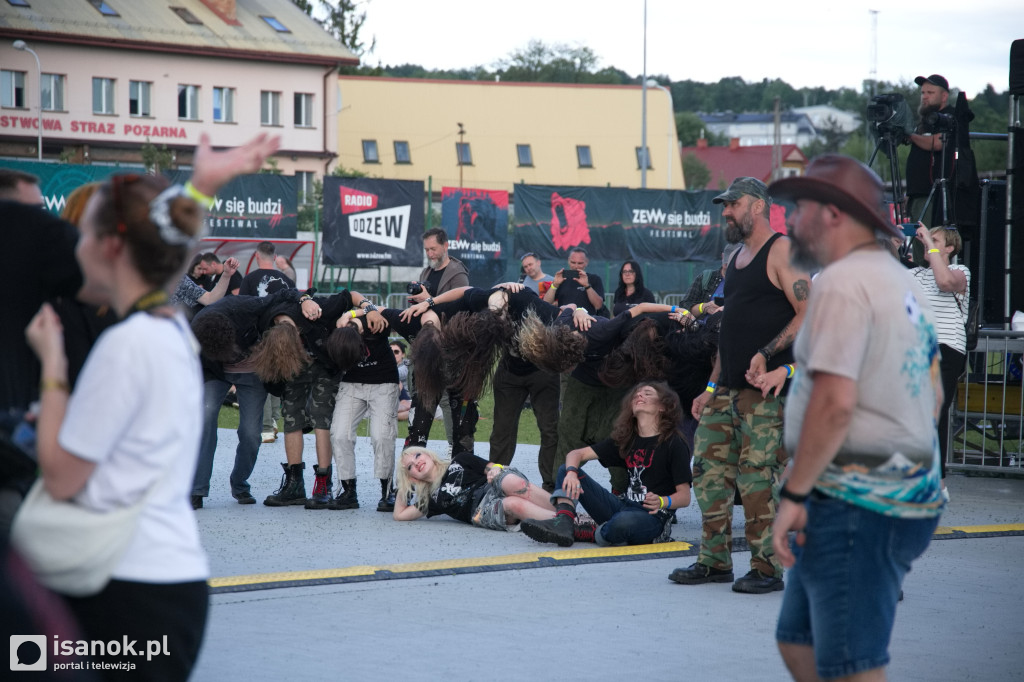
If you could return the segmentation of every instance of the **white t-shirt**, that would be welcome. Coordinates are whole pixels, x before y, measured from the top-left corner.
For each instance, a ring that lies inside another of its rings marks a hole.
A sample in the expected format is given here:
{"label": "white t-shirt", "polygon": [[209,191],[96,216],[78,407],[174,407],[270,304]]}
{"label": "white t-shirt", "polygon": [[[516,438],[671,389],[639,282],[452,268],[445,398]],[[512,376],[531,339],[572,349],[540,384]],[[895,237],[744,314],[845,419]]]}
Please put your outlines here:
{"label": "white t-shirt", "polygon": [[929,267],[912,268],[911,272],[924,290],[935,316],[936,327],[939,343],[954,349],[961,353],[966,353],[966,335],[965,324],[969,305],[970,283],[970,271],[966,265],[958,264],[950,264],[949,269],[962,271],[967,279],[967,289],[963,295],[940,291],[935,280],[934,271]]}
{"label": "white t-shirt", "polygon": [[208,560],[201,546],[196,521],[189,502],[202,429],[203,385],[196,343],[183,316],[164,318],[138,312],[103,333],[90,353],[71,396],[59,437],[60,446],[78,457],[96,463],[96,467],[75,501],[98,511],[133,505],[159,478],[170,477],[158,483],[139,516],[136,534],[112,577],[146,583],[173,583],[204,580],[209,576]]}
{"label": "white t-shirt", "polygon": [[857,400],[848,433],[836,456],[816,485],[825,493],[880,513],[901,517],[935,516],[940,512],[938,447],[935,417],[937,391],[941,390],[938,347],[932,315],[923,292],[906,269],[884,251],[855,252],[825,268],[816,279],[809,298],[806,316],[793,347],[798,370],[789,391],[785,414],[785,445],[789,452],[796,453],[812,386],[812,372],[821,371],[857,381]]}

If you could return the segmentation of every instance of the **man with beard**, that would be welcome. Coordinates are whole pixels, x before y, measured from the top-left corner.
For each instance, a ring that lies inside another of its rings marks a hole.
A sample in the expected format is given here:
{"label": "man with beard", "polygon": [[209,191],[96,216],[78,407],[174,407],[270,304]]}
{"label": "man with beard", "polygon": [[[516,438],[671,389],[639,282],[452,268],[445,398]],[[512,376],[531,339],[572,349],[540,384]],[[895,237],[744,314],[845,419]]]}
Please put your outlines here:
{"label": "man with beard", "polygon": [[[826,154],[812,161],[804,177],[780,180],[772,185],[773,194],[797,201],[788,223],[795,253],[801,260],[823,265],[794,348],[798,365],[785,415],[785,441],[794,463],[781,490],[773,537],[776,555],[790,571],[776,631],[779,650],[794,680],[825,679],[884,680],[890,639],[902,582],[911,565],[927,548],[943,508],[935,419],[941,400],[939,353],[934,321],[924,289],[875,241],[878,234],[900,236],[900,231],[890,222],[879,177],[856,159]],[[786,536],[791,530],[796,533],[792,546]]]}
{"label": "man with beard", "polygon": [[952,115],[955,111],[949,104],[949,87],[947,79],[940,75],[934,74],[928,77],[920,76],[914,80],[921,88],[921,99],[919,108],[920,122],[916,132],[909,137],[911,145],[906,166],[906,191],[908,198],[908,215],[913,222],[919,220],[931,228],[935,223],[932,217],[937,215],[941,224],[942,196],[937,190],[930,204],[931,211],[921,215],[935,181],[944,177],[949,179],[952,163],[952,152],[948,153],[944,162],[943,155],[944,142],[952,150],[956,146],[951,132],[946,140],[927,119],[930,114],[936,113]]}
{"label": "man with beard", "polygon": [[692,416],[699,421],[694,441],[693,488],[702,513],[702,539],[697,563],[673,571],[669,580],[688,585],[733,581],[731,525],[735,493],[738,489],[744,509],[746,537],[751,553],[751,570],[732,584],[735,592],[762,594],[783,589],[782,570],[772,547],[772,525],[776,509],[775,490],[787,460],[781,440],[784,390],[764,396],[754,383],[762,374],[793,362],[791,345],[802,322],[811,285],[808,274],[790,264],[790,239],[773,231],[768,220],[772,201],[764,183],[753,177],[739,177],[712,202],[724,204],[727,242],[743,244],[729,263],[725,276],[724,305],[717,358],[705,391],[692,404]]}
{"label": "man with beard", "polygon": [[585,272],[589,262],[588,252],[582,247],[577,246],[570,248],[567,262],[569,268],[559,270],[555,275],[551,286],[543,297],[546,302],[561,306],[573,304],[606,317],[610,317],[604,303],[604,292],[603,282],[599,275]]}

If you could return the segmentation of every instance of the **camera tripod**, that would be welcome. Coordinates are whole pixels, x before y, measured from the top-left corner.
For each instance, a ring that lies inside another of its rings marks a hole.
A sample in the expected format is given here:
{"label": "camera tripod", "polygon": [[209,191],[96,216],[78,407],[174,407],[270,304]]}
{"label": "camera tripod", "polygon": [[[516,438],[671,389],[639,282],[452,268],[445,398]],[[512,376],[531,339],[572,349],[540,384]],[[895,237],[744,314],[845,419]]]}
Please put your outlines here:
{"label": "camera tripod", "polygon": [[942,133],[942,154],[939,172],[940,177],[933,181],[931,189],[923,206],[920,215],[916,216],[916,222],[921,222],[927,213],[938,190],[942,208],[942,217],[941,226],[955,228],[949,220],[950,197],[948,187],[948,180],[945,176],[947,156],[950,139],[949,133]]}
{"label": "camera tripod", "polygon": [[903,184],[900,172],[897,149],[902,140],[898,140],[894,131],[883,131],[879,125],[879,138],[877,143],[868,163],[868,167],[872,166],[880,148],[889,159],[890,173],[892,180],[892,197],[894,206],[896,223],[901,224],[906,222],[906,205],[903,199]]}

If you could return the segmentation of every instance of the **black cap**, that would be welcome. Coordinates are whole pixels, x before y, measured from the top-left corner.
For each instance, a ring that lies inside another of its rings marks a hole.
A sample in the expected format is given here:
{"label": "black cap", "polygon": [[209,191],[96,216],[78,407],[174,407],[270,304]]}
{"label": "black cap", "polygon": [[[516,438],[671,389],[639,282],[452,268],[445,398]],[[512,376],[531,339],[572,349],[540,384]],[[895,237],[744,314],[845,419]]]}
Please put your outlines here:
{"label": "black cap", "polygon": [[937,74],[932,75],[927,77],[919,76],[915,79],[915,83],[920,86],[927,82],[942,88],[948,92],[949,92],[949,85],[947,79],[942,76]]}

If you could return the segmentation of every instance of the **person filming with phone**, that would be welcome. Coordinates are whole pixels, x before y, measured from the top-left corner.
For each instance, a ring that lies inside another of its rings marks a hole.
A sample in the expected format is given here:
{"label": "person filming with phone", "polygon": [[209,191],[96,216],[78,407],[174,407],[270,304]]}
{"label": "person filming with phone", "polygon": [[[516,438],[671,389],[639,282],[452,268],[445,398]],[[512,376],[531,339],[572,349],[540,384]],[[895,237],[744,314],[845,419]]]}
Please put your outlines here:
{"label": "person filming with phone", "polygon": [[570,303],[609,318],[607,309],[604,304],[604,287],[600,276],[586,272],[589,260],[586,249],[577,246],[570,249],[568,257],[568,269],[561,269],[555,274],[552,286],[543,297],[545,301],[562,306]]}

